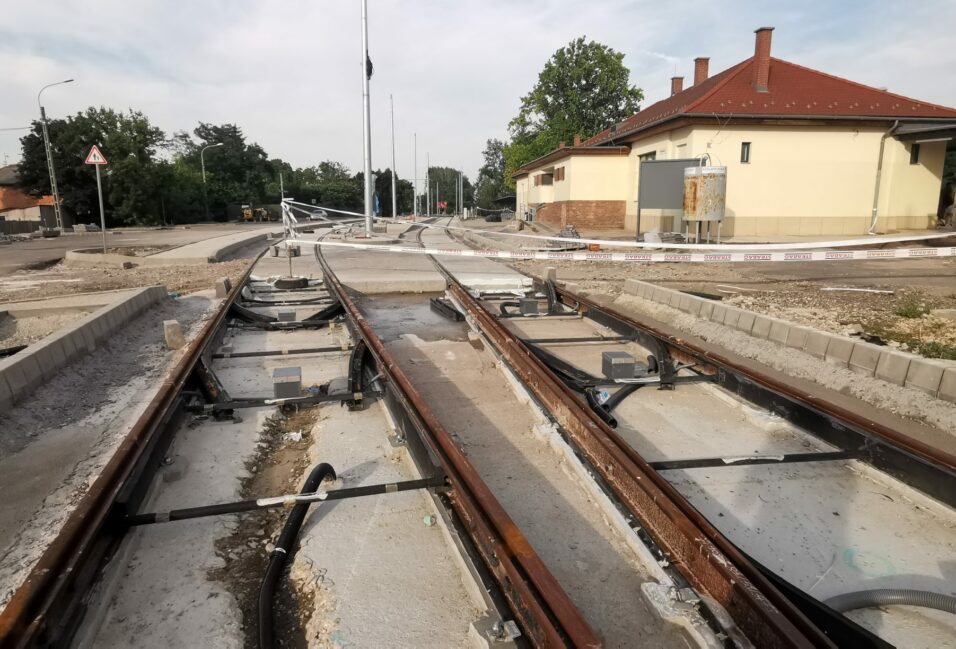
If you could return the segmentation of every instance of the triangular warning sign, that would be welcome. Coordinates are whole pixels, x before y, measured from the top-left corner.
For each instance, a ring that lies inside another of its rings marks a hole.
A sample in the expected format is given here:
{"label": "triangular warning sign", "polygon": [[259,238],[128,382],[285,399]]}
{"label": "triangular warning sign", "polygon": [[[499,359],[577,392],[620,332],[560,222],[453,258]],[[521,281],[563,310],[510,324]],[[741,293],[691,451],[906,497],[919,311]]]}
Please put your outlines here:
{"label": "triangular warning sign", "polygon": [[108,164],[106,159],[96,145],[93,145],[87,157],[86,156],[85,164],[99,165]]}

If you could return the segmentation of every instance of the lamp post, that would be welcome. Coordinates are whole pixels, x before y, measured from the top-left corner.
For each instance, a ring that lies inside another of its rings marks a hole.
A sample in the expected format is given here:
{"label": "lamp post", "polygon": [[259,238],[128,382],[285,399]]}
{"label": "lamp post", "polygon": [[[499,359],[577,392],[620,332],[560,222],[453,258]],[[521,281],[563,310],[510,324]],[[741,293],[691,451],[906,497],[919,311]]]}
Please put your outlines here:
{"label": "lamp post", "polygon": [[206,146],[202,148],[200,153],[204,199],[204,209],[206,221],[209,221],[209,216],[208,197],[206,185],[206,176],[204,162],[204,154],[206,149],[223,146],[223,143],[214,143]]}
{"label": "lamp post", "polygon": [[50,179],[51,190],[54,200],[54,211],[57,229],[62,229],[62,222],[59,197],[51,146],[48,131],[47,120],[44,107],[42,106],[41,99],[42,92],[48,88],[55,86],[73,82],[73,78],[49,84],[41,88],[37,96],[37,101],[41,118],[41,126]]}
{"label": "lamp post", "polygon": [[362,0],[362,61],[363,83],[363,98],[364,118],[363,122],[364,148],[364,204],[366,237],[370,238],[372,233],[373,189],[371,175],[370,103],[369,90],[369,79],[371,75],[370,62],[368,51],[368,23],[367,0]]}

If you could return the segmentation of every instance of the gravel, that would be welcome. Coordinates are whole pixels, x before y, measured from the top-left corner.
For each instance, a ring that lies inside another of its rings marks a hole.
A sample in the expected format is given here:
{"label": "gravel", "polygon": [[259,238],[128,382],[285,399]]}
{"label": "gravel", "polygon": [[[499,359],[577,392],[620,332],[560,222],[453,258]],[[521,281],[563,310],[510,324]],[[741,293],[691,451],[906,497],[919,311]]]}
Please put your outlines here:
{"label": "gravel", "polygon": [[110,338],[110,342],[91,355],[61,370],[54,379],[35,391],[29,400],[0,415],[0,493],[17,505],[0,510],[0,609],[4,606],[98,475],[167,374],[187,348],[172,353],[163,344],[162,320],[179,319],[191,340],[219,305],[210,292],[167,302],[153,308]]}
{"label": "gravel", "polygon": [[249,265],[248,258],[203,265],[158,267],[139,267],[124,269],[104,267],[84,268],[70,267],[61,262],[43,270],[35,271],[18,271],[8,276],[0,278],[0,303],[32,299],[37,299],[84,292],[91,292],[133,288],[155,285],[164,285],[170,290],[183,294],[212,287],[217,279],[228,275],[235,283]]}
{"label": "gravel", "polygon": [[86,316],[88,312],[78,311],[53,314],[15,318],[5,315],[0,315],[0,347],[6,348],[30,344],[37,341]]}

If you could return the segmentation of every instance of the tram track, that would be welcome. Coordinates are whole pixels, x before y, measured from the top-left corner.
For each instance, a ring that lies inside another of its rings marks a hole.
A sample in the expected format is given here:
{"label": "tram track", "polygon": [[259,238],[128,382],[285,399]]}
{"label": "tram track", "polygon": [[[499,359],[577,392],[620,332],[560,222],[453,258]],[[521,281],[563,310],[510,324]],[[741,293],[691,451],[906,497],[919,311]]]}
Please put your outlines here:
{"label": "tram track", "polygon": [[[145,514],[140,510],[165,449],[185,417],[192,415],[228,417],[244,408],[337,402],[359,410],[378,398],[386,403],[422,479],[420,485],[443,510],[468,565],[497,616],[517,622],[521,642],[540,647],[603,647],[602,630],[594,626],[540,555],[434,408],[431,400],[376,329],[376,325],[316,246],[323,282],[303,289],[303,297],[277,290],[279,300],[260,299],[264,288],[249,288],[254,263],[198,336],[0,616],[0,649],[68,645],[84,615],[89,593],[132,526],[183,517]],[[815,435],[831,450],[738,459],[741,464],[861,461],[951,508],[956,486],[956,460],[872,418],[866,418],[741,365],[715,352],[538,278],[532,300],[544,311],[526,319],[512,311],[511,300],[470,290],[444,265],[429,257],[446,280],[448,302],[437,307],[459,311],[555,425],[595,483],[626,518],[651,555],[659,557],[682,596],[710,625],[712,634],[725,646],[832,647],[863,639],[878,647],[880,641],[761,565],[739,539],[732,539],[682,492],[668,472],[726,464],[720,457],[650,460],[616,429],[610,410],[628,396],[623,393],[606,408],[592,400],[595,388],[623,389],[560,355],[560,346],[590,345],[593,353],[629,346],[650,354],[642,385],[671,389],[705,382]],[[211,368],[213,360],[349,354],[347,388],[336,393],[327,388],[289,400],[230,396]],[[292,348],[241,351],[217,349],[227,330],[317,330],[340,322],[351,332],[349,345],[305,344]],[[590,324],[600,335],[532,333],[533,324],[553,316]],[[264,307],[314,307],[316,315],[291,325],[257,316],[249,309]],[[196,516],[233,510],[202,511],[198,506]],[[625,415],[621,426],[637,429]]]}

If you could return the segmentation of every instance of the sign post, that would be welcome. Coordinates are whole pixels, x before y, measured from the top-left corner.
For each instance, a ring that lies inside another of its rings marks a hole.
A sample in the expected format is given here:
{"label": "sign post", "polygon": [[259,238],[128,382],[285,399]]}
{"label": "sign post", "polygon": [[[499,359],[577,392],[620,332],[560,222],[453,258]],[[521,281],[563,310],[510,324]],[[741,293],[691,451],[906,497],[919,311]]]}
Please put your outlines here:
{"label": "sign post", "polygon": [[108,163],[106,159],[96,145],[93,145],[85,160],[85,164],[95,165],[101,223],[101,227],[103,251],[105,255],[107,250],[106,239],[105,216],[101,181],[100,166],[104,165]]}

